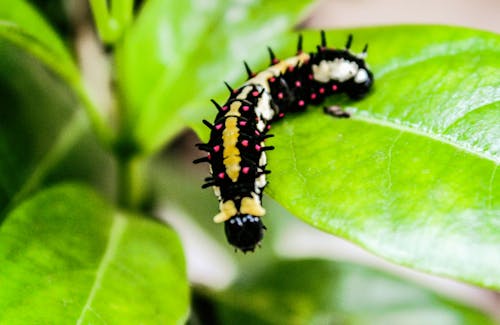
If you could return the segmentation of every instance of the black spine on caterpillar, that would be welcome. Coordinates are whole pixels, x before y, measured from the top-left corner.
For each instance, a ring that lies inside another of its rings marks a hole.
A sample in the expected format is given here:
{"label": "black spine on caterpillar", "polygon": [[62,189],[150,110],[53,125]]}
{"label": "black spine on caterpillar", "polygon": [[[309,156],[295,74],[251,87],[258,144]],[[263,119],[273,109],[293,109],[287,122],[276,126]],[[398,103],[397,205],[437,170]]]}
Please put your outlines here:
{"label": "black spine on caterpillar", "polygon": [[[267,183],[266,176],[269,172],[266,168],[267,162],[265,151],[274,148],[265,146],[264,140],[272,135],[267,134],[272,122],[282,117],[289,112],[302,111],[310,104],[320,104],[329,96],[336,93],[345,93],[353,99],[359,99],[368,93],[373,83],[373,77],[364,60],[367,52],[367,45],[359,55],[349,52],[353,36],[349,36],[344,49],[327,48],[325,33],[321,31],[321,42],[316,52],[307,54],[302,51],[302,37],[299,36],[296,56],[281,61],[277,59],[273,51],[269,47],[270,67],[255,74],[245,62],[245,67],[249,80],[241,87],[234,89],[226,83],[230,93],[229,98],[223,106],[213,102],[218,111],[213,124],[207,121],[203,121],[211,130],[209,143],[198,145],[199,149],[208,152],[207,156],[193,162],[209,162],[211,175],[202,187],[212,187],[220,203],[220,213],[214,217],[214,222],[224,222],[226,236],[230,244],[244,252],[253,251],[262,239],[265,227],[260,218],[266,213],[261,204],[263,191]],[[344,112],[333,112],[337,116],[349,116]]]}

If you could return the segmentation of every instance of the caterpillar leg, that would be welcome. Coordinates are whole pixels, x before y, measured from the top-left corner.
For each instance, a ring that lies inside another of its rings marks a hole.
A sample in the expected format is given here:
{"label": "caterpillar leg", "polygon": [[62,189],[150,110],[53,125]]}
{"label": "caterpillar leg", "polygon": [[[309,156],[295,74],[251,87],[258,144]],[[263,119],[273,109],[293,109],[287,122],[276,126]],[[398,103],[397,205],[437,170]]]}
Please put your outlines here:
{"label": "caterpillar leg", "polygon": [[349,118],[350,116],[351,115],[340,106],[336,105],[331,105],[333,106],[325,106],[323,109],[325,114],[327,114],[337,118]]}

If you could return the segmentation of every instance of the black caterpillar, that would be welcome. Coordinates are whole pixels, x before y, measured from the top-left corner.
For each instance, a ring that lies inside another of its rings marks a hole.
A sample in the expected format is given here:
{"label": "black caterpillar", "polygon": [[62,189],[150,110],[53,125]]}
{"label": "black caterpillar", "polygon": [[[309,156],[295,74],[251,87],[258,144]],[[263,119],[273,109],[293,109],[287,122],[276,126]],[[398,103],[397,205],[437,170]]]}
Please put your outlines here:
{"label": "black caterpillar", "polygon": [[[296,56],[280,61],[276,58],[272,50],[268,48],[271,61],[269,68],[256,74],[245,64],[249,79],[239,88],[233,89],[226,83],[231,95],[223,106],[212,100],[218,111],[213,125],[204,119],[203,123],[211,129],[210,139],[208,143],[197,144],[199,149],[208,152],[207,156],[197,159],[194,163],[206,162],[210,163],[210,174],[202,188],[213,187],[220,204],[220,213],[213,218],[216,223],[224,222],[226,236],[229,243],[244,252],[253,251],[262,239],[265,227],[260,219],[266,213],[261,204],[263,191],[267,183],[266,176],[270,171],[266,170],[267,161],[265,151],[274,149],[264,144],[264,140],[272,136],[268,132],[272,122],[284,117],[288,112],[302,111],[310,104],[321,104],[327,96],[339,93],[345,93],[352,99],[362,98],[370,89],[373,83],[373,76],[364,61],[367,53],[367,44],[360,54],[351,53],[352,34],[349,36],[344,49],[327,48],[325,32],[321,31],[321,45],[317,45],[317,52],[308,54],[302,51],[302,36],[299,37]],[[327,111],[335,116],[346,117],[350,116],[341,110]]]}

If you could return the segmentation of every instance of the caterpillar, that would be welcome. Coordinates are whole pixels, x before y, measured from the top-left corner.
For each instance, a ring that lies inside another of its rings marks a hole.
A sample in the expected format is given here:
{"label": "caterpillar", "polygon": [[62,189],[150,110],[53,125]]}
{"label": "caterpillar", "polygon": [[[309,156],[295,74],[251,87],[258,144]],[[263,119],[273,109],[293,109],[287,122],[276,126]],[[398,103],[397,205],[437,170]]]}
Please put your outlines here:
{"label": "caterpillar", "polygon": [[[265,139],[273,136],[268,132],[273,122],[282,118],[288,113],[302,111],[310,104],[317,105],[322,103],[326,97],[334,94],[345,93],[352,99],[360,99],[369,92],[373,83],[373,75],[365,63],[367,44],[361,53],[355,54],[350,51],[353,35],[349,35],[344,49],[328,48],[324,31],[321,31],[321,42],[314,53],[305,53],[302,48],[302,35],[299,35],[296,55],[283,60],[278,60],[269,46],[270,67],[258,73],[254,73],[244,61],[248,79],[241,87],[234,89],[225,82],[230,94],[224,106],[211,99],[218,112],[212,124],[204,119],[203,123],[211,130],[209,142],[196,145],[201,150],[207,152],[206,156],[192,161],[195,163],[208,162],[210,167],[210,176],[206,178],[202,188],[212,187],[219,201],[220,212],[212,219],[217,223],[224,222],[227,241],[234,247],[244,252],[253,251],[263,238],[265,227],[262,221],[265,211],[261,204],[263,191],[267,183],[266,176],[270,171],[266,169],[267,163],[266,152],[275,148],[265,145]],[[325,108],[325,112],[340,117],[349,117],[347,113],[338,109],[329,110]]]}

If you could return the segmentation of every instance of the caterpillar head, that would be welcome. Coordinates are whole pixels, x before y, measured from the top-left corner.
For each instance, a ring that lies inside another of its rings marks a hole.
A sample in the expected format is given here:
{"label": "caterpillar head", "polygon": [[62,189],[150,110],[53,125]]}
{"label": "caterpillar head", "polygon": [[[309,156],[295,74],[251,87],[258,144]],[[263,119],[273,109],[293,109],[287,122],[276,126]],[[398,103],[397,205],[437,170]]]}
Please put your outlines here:
{"label": "caterpillar head", "polygon": [[351,79],[347,81],[344,89],[348,96],[353,99],[360,99],[364,97],[370,90],[372,86],[374,81],[372,72],[368,69],[364,61],[360,60],[362,61],[357,63],[358,68],[355,74]]}
{"label": "caterpillar head", "polygon": [[249,251],[254,251],[255,248],[263,238],[263,234],[265,227],[262,222],[260,217],[249,215],[251,214],[237,214],[225,222],[225,231],[226,237],[229,243],[236,248],[239,249],[245,253]]}
{"label": "caterpillar head", "polygon": [[321,35],[322,40],[321,45],[317,47],[317,52],[312,55],[312,67],[313,77],[315,81],[321,84],[328,84],[332,86],[337,87],[346,92],[348,96],[354,99],[359,99],[366,95],[370,90],[373,84],[373,74],[368,68],[365,62],[368,47],[366,44],[361,54],[355,54],[350,51],[352,40],[352,35],[349,35],[347,42],[344,49],[334,49],[326,47],[326,36],[322,30]]}
{"label": "caterpillar head", "polygon": [[328,49],[324,49],[313,59],[312,69],[314,80],[323,84],[328,84],[330,83],[339,85],[351,98],[356,99],[361,98],[369,92],[373,83],[373,74],[367,67],[363,60],[347,51],[332,50]]}

